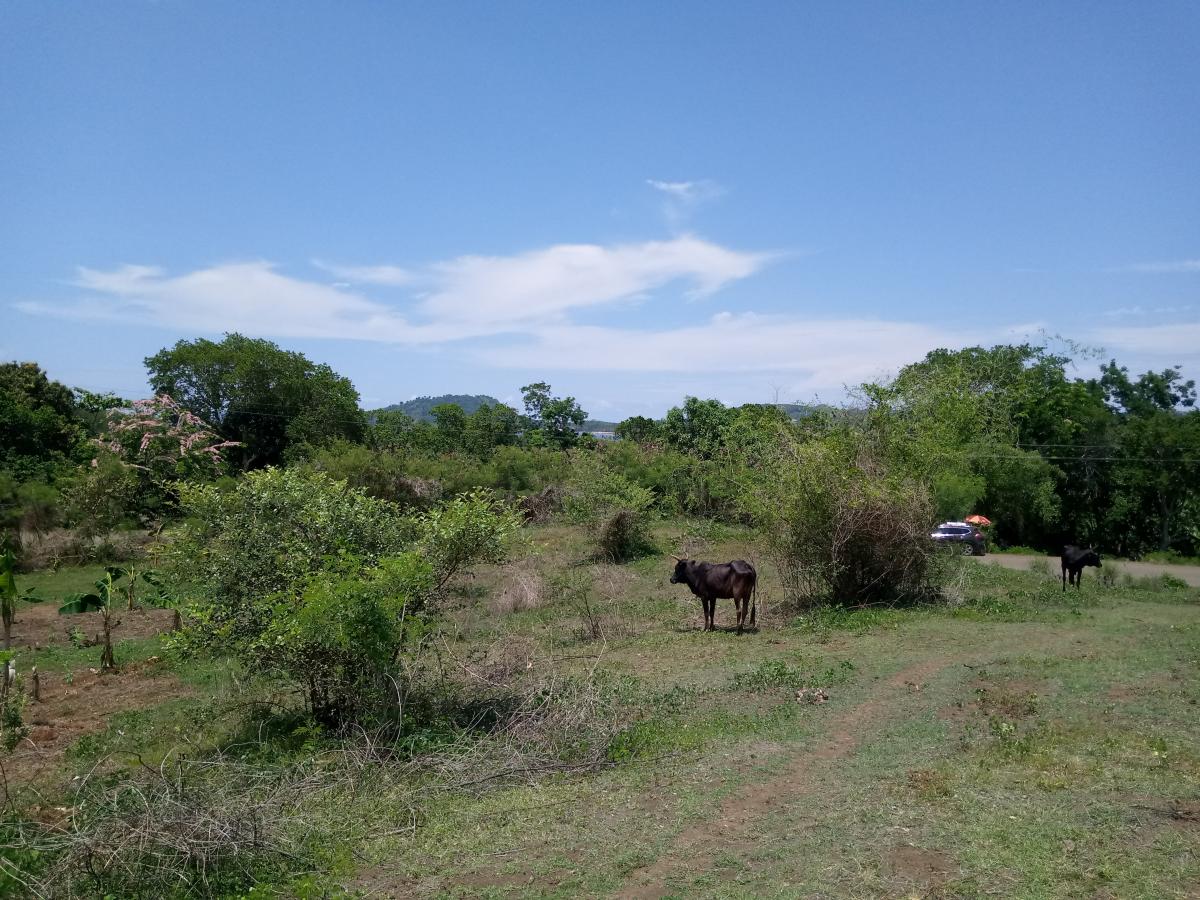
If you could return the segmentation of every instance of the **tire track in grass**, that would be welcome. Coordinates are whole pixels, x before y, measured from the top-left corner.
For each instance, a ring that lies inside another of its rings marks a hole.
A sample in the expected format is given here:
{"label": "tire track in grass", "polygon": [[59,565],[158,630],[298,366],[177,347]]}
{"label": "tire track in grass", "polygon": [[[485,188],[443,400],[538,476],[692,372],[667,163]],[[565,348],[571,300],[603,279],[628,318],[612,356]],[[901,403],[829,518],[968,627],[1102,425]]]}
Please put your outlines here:
{"label": "tire track in grass", "polygon": [[614,896],[634,900],[669,895],[668,879],[690,862],[700,861],[702,871],[708,869],[715,854],[733,849],[752,849],[755,843],[754,824],[772,808],[789,803],[811,792],[818,780],[812,777],[812,771],[823,766],[827,767],[852,754],[859,744],[867,726],[888,718],[886,711],[910,684],[921,684],[956,661],[949,658],[939,658],[910,666],[892,676],[866,700],[830,721],[830,733],[813,746],[801,749],[783,772],[767,780],[748,784],[724,800],[714,815],[683,830],[655,862],[632,873]]}

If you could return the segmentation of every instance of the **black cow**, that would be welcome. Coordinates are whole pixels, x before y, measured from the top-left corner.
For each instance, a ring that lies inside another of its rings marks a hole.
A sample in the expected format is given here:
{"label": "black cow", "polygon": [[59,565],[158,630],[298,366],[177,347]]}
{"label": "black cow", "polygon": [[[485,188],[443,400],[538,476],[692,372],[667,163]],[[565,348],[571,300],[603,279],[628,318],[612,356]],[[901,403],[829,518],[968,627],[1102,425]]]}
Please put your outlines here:
{"label": "black cow", "polygon": [[1089,566],[1098,568],[1102,566],[1099,554],[1091,548],[1080,548],[1073,545],[1068,545],[1064,547],[1061,560],[1064,593],[1069,582],[1079,589],[1083,567]]}
{"label": "black cow", "polygon": [[723,564],[715,564],[672,557],[678,560],[670,580],[672,584],[685,583],[702,602],[705,619],[704,631],[715,630],[715,604],[717,599],[734,599],[737,615],[737,633],[742,634],[748,609],[750,615],[749,624],[754,627],[756,614],[756,603],[754,597],[757,577],[754,567],[742,559]]}

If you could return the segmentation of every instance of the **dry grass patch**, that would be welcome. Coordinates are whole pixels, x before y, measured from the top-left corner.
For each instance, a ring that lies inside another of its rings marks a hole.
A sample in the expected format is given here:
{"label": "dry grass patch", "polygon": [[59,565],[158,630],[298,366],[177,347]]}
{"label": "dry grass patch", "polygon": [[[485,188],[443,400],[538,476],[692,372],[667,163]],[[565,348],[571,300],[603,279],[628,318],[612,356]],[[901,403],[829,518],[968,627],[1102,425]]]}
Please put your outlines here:
{"label": "dry grass patch", "polygon": [[500,570],[498,587],[489,597],[489,607],[492,613],[502,615],[539,608],[544,604],[546,597],[546,585],[544,577],[526,561],[506,565]]}

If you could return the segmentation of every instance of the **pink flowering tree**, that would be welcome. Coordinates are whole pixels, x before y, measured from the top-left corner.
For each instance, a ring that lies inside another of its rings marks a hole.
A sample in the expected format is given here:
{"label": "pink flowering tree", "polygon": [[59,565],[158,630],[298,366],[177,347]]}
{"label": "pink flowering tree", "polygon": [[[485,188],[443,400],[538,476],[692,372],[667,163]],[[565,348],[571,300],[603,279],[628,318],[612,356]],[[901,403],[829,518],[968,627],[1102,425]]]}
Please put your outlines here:
{"label": "pink flowering tree", "polygon": [[128,409],[110,411],[107,432],[95,443],[114,454],[126,464],[147,473],[152,480],[161,483],[183,480],[209,480],[228,472],[222,451],[239,444],[231,441],[222,441],[211,427],[197,416],[182,407],[168,395],[163,394],[153,398],[134,401]]}
{"label": "pink flowering tree", "polygon": [[98,451],[87,474],[76,484],[71,493],[72,503],[79,524],[98,533],[106,532],[123,522],[156,518],[175,501],[175,483],[182,481],[208,481],[226,474],[228,467],[222,451],[237,444],[221,440],[208,424],[164,394],[153,398],[135,401],[127,408],[109,410],[106,430],[94,443]]}

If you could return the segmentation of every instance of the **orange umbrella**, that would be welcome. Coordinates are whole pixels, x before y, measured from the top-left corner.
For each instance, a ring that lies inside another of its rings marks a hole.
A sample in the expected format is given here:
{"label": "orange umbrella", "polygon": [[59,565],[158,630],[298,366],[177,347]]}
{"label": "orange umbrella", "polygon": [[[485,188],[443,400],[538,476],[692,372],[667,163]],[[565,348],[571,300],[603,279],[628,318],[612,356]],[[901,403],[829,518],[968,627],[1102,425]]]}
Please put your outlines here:
{"label": "orange umbrella", "polygon": [[964,520],[968,523],[983,526],[988,526],[992,524],[990,519],[984,516],[976,514],[968,517]]}

